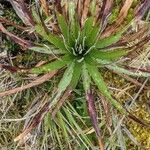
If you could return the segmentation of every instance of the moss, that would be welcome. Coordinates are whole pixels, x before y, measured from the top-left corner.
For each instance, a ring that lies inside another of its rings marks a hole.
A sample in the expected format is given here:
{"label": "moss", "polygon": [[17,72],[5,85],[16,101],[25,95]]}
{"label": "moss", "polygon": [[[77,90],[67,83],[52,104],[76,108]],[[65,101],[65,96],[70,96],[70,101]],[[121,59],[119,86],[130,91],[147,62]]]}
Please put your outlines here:
{"label": "moss", "polygon": [[[126,125],[127,124],[130,131],[136,138],[139,143],[143,146],[144,146],[148,149],[150,149],[150,130],[149,128],[136,123],[131,120],[129,121],[130,120],[126,121]],[[142,93],[137,100],[138,103],[137,104],[136,109],[134,109],[134,113],[137,117],[141,118],[147,122],[150,123],[150,115],[148,111],[148,107],[147,104],[149,100],[149,98],[150,97],[146,96],[148,91],[146,91],[142,92]]]}

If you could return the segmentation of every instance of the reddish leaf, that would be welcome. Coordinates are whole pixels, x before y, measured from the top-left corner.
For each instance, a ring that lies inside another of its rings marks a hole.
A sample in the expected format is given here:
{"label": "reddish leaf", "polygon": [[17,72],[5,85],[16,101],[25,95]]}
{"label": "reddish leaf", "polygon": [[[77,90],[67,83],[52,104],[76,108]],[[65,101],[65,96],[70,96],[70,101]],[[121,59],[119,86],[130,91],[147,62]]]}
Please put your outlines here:
{"label": "reddish leaf", "polygon": [[26,28],[17,24],[16,23],[9,20],[5,18],[0,17],[0,22],[3,23],[8,24],[6,25],[11,25],[17,28],[17,29],[24,30],[22,31],[26,30]]}
{"label": "reddish leaf", "polygon": [[44,76],[40,77],[37,79],[26,85],[19,87],[9,90],[5,91],[0,93],[0,97],[8,96],[9,95],[22,91],[26,89],[28,89],[32,87],[36,86],[45,82],[46,81],[47,81],[51,78],[56,74],[56,71],[43,75]]}
{"label": "reddish leaf", "polygon": [[15,35],[7,31],[1,23],[0,24],[0,31],[1,31],[11,38],[14,42],[20,45],[24,48],[27,48],[32,46],[32,44],[28,41],[18,37]]}
{"label": "reddish leaf", "polygon": [[128,11],[130,8],[133,2],[133,0],[126,0],[121,10],[120,11],[120,12],[117,19],[116,19],[115,23],[107,28],[106,27],[106,31],[102,34],[103,39],[105,37],[107,37],[112,34],[116,32],[118,28],[122,24],[128,13]]}
{"label": "reddish leaf", "polygon": [[142,19],[142,18],[147,11],[149,8],[150,10],[150,0],[145,0],[143,4],[140,5],[137,9],[135,13],[136,19]]}
{"label": "reddish leaf", "polygon": [[22,69],[17,67],[1,64],[0,63],[0,68],[6,69],[7,70],[13,73],[16,72],[20,71]]}
{"label": "reddish leaf", "polygon": [[97,118],[96,109],[94,103],[94,98],[91,90],[87,92],[86,95],[87,102],[89,114],[94,128],[97,136],[99,140],[100,150],[104,150],[104,146],[100,131],[99,127],[98,126],[98,122]]}
{"label": "reddish leaf", "polygon": [[62,13],[62,11],[61,0],[55,0],[54,3],[55,6],[57,10],[61,15]]}
{"label": "reddish leaf", "polygon": [[83,8],[81,20],[81,27],[83,27],[84,23],[87,18],[88,13],[90,4],[90,0],[84,0],[83,4]]}
{"label": "reddish leaf", "polygon": [[32,26],[34,25],[34,21],[31,15],[31,13],[28,9],[25,2],[23,1],[25,0],[7,0],[10,2],[17,14],[23,22],[25,25]]}
{"label": "reddish leaf", "polygon": [[78,0],[77,3],[77,13],[78,19],[80,23],[81,26],[81,20],[83,7],[83,1],[82,0]]}
{"label": "reddish leaf", "polygon": [[100,20],[101,18],[101,26],[102,30],[104,30],[107,24],[108,17],[110,16],[113,4],[113,0],[107,0],[103,2],[103,3],[99,17]]}

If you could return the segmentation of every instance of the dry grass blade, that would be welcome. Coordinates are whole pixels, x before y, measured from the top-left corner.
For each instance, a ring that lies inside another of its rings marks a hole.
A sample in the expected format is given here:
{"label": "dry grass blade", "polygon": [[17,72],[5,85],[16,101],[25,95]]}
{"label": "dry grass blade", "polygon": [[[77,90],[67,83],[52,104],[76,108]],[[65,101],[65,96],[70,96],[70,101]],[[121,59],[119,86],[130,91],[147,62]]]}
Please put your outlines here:
{"label": "dry grass blade", "polygon": [[25,128],[23,132],[13,140],[16,141],[23,140],[31,130],[35,128],[43,119],[45,115],[49,110],[49,106],[50,102],[46,102],[43,107],[39,110],[38,114],[36,114],[31,123],[32,124],[29,124],[27,128]]}
{"label": "dry grass blade", "polygon": [[0,68],[6,69],[7,70],[13,73],[16,72],[17,72],[21,69],[20,68],[12,66],[4,65],[5,64],[0,64]]}
{"label": "dry grass blade", "polygon": [[120,12],[117,19],[116,19],[115,23],[107,28],[106,27],[106,31],[102,34],[103,39],[105,37],[107,37],[112,34],[116,32],[118,28],[122,24],[128,13],[128,11],[130,8],[133,2],[133,0],[126,0],[121,10],[120,11]]}
{"label": "dry grass blade", "polygon": [[61,15],[62,13],[62,11],[61,0],[55,0],[54,3],[55,6],[57,10]]}
{"label": "dry grass blade", "polygon": [[49,10],[46,0],[40,0],[42,8],[43,8],[44,13],[48,16],[49,16]]}
{"label": "dry grass blade", "polygon": [[40,77],[32,82],[28,84],[21,87],[17,87],[17,88],[5,91],[0,93],[0,97],[2,97],[10,95],[24,90],[38,85],[44,83],[44,82],[49,80],[51,78],[56,74],[56,71],[52,72],[51,72],[42,76],[43,77]]}
{"label": "dry grass blade", "polygon": [[141,19],[149,8],[150,8],[150,0],[145,0],[143,4],[140,5],[137,9],[135,14],[137,15],[135,15],[137,19]]}
{"label": "dry grass blade", "polygon": [[14,42],[20,45],[24,48],[27,48],[31,46],[31,43],[28,41],[18,37],[15,35],[7,31],[1,23],[0,24],[0,31],[1,31],[11,38]]}
{"label": "dry grass blade", "polygon": [[108,17],[110,16],[113,4],[113,0],[106,0],[108,1],[104,1],[103,4],[99,18],[100,20],[101,18],[101,24],[102,32],[104,30],[107,24]]}
{"label": "dry grass blade", "polygon": [[83,26],[85,21],[87,17],[90,4],[90,0],[84,0],[83,5],[82,15],[81,20],[81,28]]}
{"label": "dry grass blade", "polygon": [[80,23],[81,24],[80,20],[81,21],[82,12],[83,10],[83,6],[82,2],[83,4],[82,0],[78,0],[77,3],[77,12],[78,20]]}
{"label": "dry grass blade", "polygon": [[29,26],[33,26],[34,25],[34,21],[29,10],[28,9],[24,1],[25,0],[8,0],[11,4],[19,17],[22,19],[23,23]]}
{"label": "dry grass blade", "polygon": [[26,30],[26,27],[24,27],[15,23],[16,22],[13,22],[5,18],[1,18],[0,16],[0,23],[5,23],[3,24],[11,25],[16,28],[20,30],[24,30],[22,31]]}
{"label": "dry grass blade", "polygon": [[72,91],[71,87],[70,89],[69,87],[58,102],[56,106],[52,112],[52,118],[55,118],[55,116],[64,103],[65,101],[70,95]]}

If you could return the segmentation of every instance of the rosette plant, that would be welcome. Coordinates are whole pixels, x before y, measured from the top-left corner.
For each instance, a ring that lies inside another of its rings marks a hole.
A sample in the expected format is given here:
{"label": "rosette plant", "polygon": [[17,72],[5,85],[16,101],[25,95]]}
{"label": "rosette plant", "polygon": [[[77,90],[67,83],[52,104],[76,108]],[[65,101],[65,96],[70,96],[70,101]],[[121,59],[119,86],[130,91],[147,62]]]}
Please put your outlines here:
{"label": "rosette plant", "polygon": [[[113,107],[123,114],[135,120],[139,120],[128,112],[118,101],[114,99],[105,82],[101,70],[102,68],[106,68],[115,72],[125,74],[132,76],[145,77],[150,77],[150,74],[144,70],[139,70],[135,71],[135,68],[129,68],[119,63],[122,58],[130,54],[138,48],[147,43],[147,39],[150,37],[148,32],[149,26],[146,24],[141,28],[139,33],[134,31],[130,32],[132,25],[138,23],[150,6],[149,0],[145,0],[135,11],[135,15],[129,23],[124,23],[124,20],[127,15],[128,11],[132,4],[133,0],[126,0],[115,22],[111,26],[108,22],[108,19],[111,13],[113,6],[113,0],[108,0],[100,2],[98,1],[82,0],[67,2],[63,2],[57,0],[49,3],[49,7],[46,1],[35,2],[36,6],[32,10],[32,14],[27,8],[23,0],[15,1],[9,0],[18,15],[29,28],[30,34],[34,33],[42,39],[41,43],[32,42],[18,37],[15,35],[7,31],[2,24],[3,22],[0,25],[0,30],[7,35],[14,41],[26,49],[32,50],[40,53],[44,53],[53,57],[52,60],[40,66],[26,69],[22,68],[8,66],[0,64],[2,68],[7,69],[13,72],[19,72],[27,74],[31,74],[44,75],[33,82],[31,86],[30,84],[19,90],[14,89],[7,91],[1,92],[0,96],[5,96],[42,83],[57,75],[59,70],[61,70],[61,78],[56,91],[44,105],[27,128],[14,140],[19,140],[38,124],[39,124],[47,113],[51,111],[53,118],[66,99],[73,91],[81,80],[85,91],[85,93],[89,114],[99,142],[100,148],[104,150],[101,134],[99,129],[95,106],[94,105],[93,86],[95,86],[99,91]],[[128,44],[135,40],[139,35],[139,41],[132,46]],[[128,39],[129,35],[131,39]]]}

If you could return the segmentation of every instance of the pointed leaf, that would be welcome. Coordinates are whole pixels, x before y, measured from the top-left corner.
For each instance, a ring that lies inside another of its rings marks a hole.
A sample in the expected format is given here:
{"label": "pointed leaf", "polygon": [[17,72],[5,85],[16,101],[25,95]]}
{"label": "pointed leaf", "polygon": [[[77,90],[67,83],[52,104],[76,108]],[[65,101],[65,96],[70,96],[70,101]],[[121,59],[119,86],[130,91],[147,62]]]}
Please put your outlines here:
{"label": "pointed leaf", "polygon": [[96,38],[97,38],[99,34],[100,28],[95,25],[92,30],[88,35],[86,41],[87,46],[89,47],[93,46],[96,42]]}
{"label": "pointed leaf", "polygon": [[135,72],[129,70],[122,67],[120,67],[114,64],[110,65],[106,65],[107,68],[114,71],[115,72],[125,74],[132,76],[141,77],[150,77],[150,73],[143,72],[138,70]]}
{"label": "pointed leaf", "polygon": [[90,85],[91,81],[90,77],[88,73],[88,71],[86,67],[86,66],[85,62],[84,65],[82,67],[82,72],[83,84],[86,95],[86,97],[88,108],[89,113],[92,123],[93,126],[95,130],[96,134],[98,138],[99,144],[102,150],[103,148],[104,150],[104,144],[103,144],[101,135],[100,130],[98,126],[98,122],[97,117],[98,119],[97,115],[96,110],[94,103],[94,98],[91,90],[90,89]]}
{"label": "pointed leaf", "polygon": [[39,67],[32,68],[32,69],[28,71],[31,73],[40,74],[45,72],[49,72],[55,70],[57,70],[65,66],[66,65],[72,60],[70,56],[66,55],[65,56],[58,60],[56,60],[47,64],[43,65]]}
{"label": "pointed leaf", "polygon": [[56,49],[51,46],[47,46],[43,45],[39,46],[41,45],[37,45],[36,47],[36,45],[32,47],[27,48],[36,52],[48,54],[63,54],[63,52],[61,52],[61,50]]}
{"label": "pointed leaf", "polygon": [[123,33],[130,27],[134,20],[131,21],[131,22],[118,32],[115,34],[111,35],[108,37],[98,40],[95,46],[97,47],[95,48],[99,48],[99,49],[107,47],[117,42],[121,39]]}
{"label": "pointed leaf", "polygon": [[83,26],[88,14],[90,4],[90,0],[84,0],[82,10],[83,8],[82,12],[81,21],[81,28]]}
{"label": "pointed leaf", "polygon": [[81,71],[82,63],[80,63],[76,62],[75,65],[73,75],[72,80],[70,84],[70,85],[73,90],[76,86],[79,80],[81,75]]}
{"label": "pointed leaf", "polygon": [[94,58],[94,59],[109,60],[115,60],[121,58],[123,56],[127,55],[128,52],[126,50],[120,49],[118,50],[109,51],[105,51],[95,50],[91,51],[90,56]]}
{"label": "pointed leaf", "polygon": [[83,25],[83,30],[82,31],[83,35],[87,37],[92,30],[93,28],[94,21],[94,17],[90,17],[86,19],[88,20],[85,21],[84,27]]}
{"label": "pointed leaf", "polygon": [[145,0],[141,5],[139,5],[135,13],[136,18],[140,20],[140,18],[141,20],[143,16],[144,16],[148,9],[150,9],[150,1],[149,0]]}
{"label": "pointed leaf", "polygon": [[88,91],[90,88],[91,79],[88,72],[86,64],[84,63],[82,67],[82,76],[83,84],[85,91]]}
{"label": "pointed leaf", "polygon": [[92,92],[91,93],[90,88],[88,91],[84,91],[86,92],[86,96],[87,102],[89,113],[92,123],[93,126],[95,130],[96,134],[97,135],[99,144],[100,150],[104,150],[104,145],[100,131],[99,127],[98,126],[98,119],[96,118],[98,118],[96,113],[96,109],[94,103],[94,98]]}
{"label": "pointed leaf", "polygon": [[102,9],[101,10],[100,17],[99,17],[101,20],[101,26],[102,30],[104,30],[107,24],[109,16],[110,16],[112,8],[114,7],[112,7],[113,5],[113,0],[105,0],[103,3]]}
{"label": "pointed leaf", "polygon": [[114,99],[112,97],[107,87],[107,86],[104,81],[103,78],[99,72],[96,66],[95,65],[91,65],[87,64],[87,67],[88,71],[90,74],[95,83],[100,91],[105,97],[106,95],[106,97],[113,106],[121,112],[125,114],[126,114],[126,112],[121,105],[121,104]]}
{"label": "pointed leaf", "polygon": [[46,40],[52,44],[57,48],[58,48],[63,51],[67,51],[65,45],[63,41],[63,39],[58,36],[54,35],[50,33],[46,33],[46,32],[42,26],[43,25],[39,24],[35,26],[35,29],[38,34],[39,34]]}
{"label": "pointed leaf", "polygon": [[103,39],[98,40],[96,44],[96,48],[100,48],[98,49],[104,48],[111,45],[112,44],[117,42],[121,39],[122,35],[122,33],[118,32],[120,33],[118,33],[114,35],[109,36],[111,37],[107,37]]}
{"label": "pointed leaf", "polygon": [[34,26],[34,22],[29,10],[28,9],[26,3],[25,4],[24,0],[18,0],[20,1],[16,0],[18,1],[14,0],[8,0],[11,4],[17,15],[18,15],[25,25]]}
{"label": "pointed leaf", "polygon": [[73,75],[74,68],[75,64],[74,60],[72,63],[68,65],[68,67],[64,73],[63,76],[58,85],[58,88],[54,97],[51,103],[51,104],[53,108],[55,104],[56,105],[59,100],[60,97],[65,90],[66,90],[70,83],[72,79]]}
{"label": "pointed leaf", "polygon": [[69,30],[67,22],[64,17],[65,16],[60,15],[62,14],[57,14],[58,24],[64,37],[67,42],[69,38]]}

